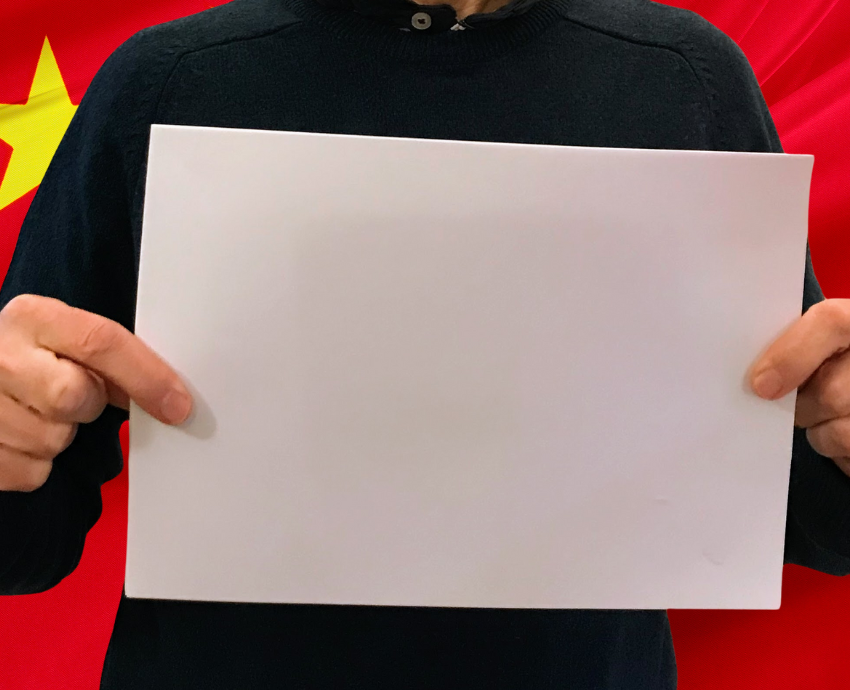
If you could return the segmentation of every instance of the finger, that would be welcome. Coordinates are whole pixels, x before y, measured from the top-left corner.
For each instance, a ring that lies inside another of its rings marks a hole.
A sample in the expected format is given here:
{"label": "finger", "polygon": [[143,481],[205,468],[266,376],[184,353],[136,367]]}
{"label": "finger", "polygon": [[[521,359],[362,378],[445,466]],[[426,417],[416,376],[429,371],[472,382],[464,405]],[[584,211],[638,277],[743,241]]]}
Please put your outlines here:
{"label": "finger", "polygon": [[833,458],[833,460],[836,464],[846,475],[850,476],[850,457],[839,457],[837,458]]}
{"label": "finger", "polygon": [[850,346],[850,300],[830,299],[814,305],[798,320],[775,340],[752,367],[748,378],[755,392],[762,397],[769,399],[779,399],[805,383],[825,360]]}
{"label": "finger", "polygon": [[43,348],[21,347],[13,356],[7,357],[0,368],[0,389],[24,406],[50,420],[72,423],[84,423],[93,421],[101,414],[108,401],[106,387],[102,378],[80,365]]}
{"label": "finger", "polygon": [[795,425],[805,429],[827,421],[850,415],[850,353],[843,353],[827,359],[799,391],[796,402]]}
{"label": "finger", "polygon": [[17,452],[41,459],[52,459],[70,445],[76,433],[77,425],[61,423],[47,420],[29,409],[17,403],[3,394],[0,398],[0,444]]}
{"label": "finger", "polygon": [[810,428],[806,432],[808,441],[814,450],[825,457],[836,458],[850,456],[850,418],[840,418],[823,423]]}
{"label": "finger", "polygon": [[43,485],[47,479],[52,468],[52,460],[35,458],[27,456],[0,444],[0,491],[31,492]]}
{"label": "finger", "polygon": [[[191,410],[191,396],[177,374],[153,350],[120,324],[93,313],[71,307],[58,300],[33,296],[20,296],[34,299],[24,299],[6,317],[27,324],[37,345],[48,349],[87,368],[116,385],[151,415],[166,423],[180,423],[187,418]],[[14,298],[3,311],[8,312],[18,298]]]}

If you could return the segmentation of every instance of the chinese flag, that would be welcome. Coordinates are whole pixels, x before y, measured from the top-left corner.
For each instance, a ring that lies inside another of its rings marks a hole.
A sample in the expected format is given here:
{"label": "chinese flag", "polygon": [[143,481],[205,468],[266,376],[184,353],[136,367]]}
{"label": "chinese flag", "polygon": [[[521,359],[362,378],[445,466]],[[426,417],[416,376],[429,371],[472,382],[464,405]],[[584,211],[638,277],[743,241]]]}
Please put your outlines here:
{"label": "chinese flag", "polygon": [[[850,206],[850,0],[667,0],[704,16],[739,43],[755,70],[787,152],[815,154],[810,221],[810,243],[815,269],[827,297],[850,297]],[[15,0],[0,4],[0,279],[5,275],[24,215],[59,140],[98,67],[119,44],[141,28],[205,9],[223,0],[148,0],[138,3],[117,3],[105,0]],[[846,689],[850,684],[846,647],[850,638],[850,582],[792,566],[786,567],[782,610],[775,612],[671,612],[682,690],[736,688],[781,690]],[[122,586],[126,539],[126,472],[103,487],[104,514],[89,535],[82,561],[75,572],[51,591],[35,595],[0,598],[0,689],[5,690],[96,689]],[[127,428],[121,432],[126,456]]]}

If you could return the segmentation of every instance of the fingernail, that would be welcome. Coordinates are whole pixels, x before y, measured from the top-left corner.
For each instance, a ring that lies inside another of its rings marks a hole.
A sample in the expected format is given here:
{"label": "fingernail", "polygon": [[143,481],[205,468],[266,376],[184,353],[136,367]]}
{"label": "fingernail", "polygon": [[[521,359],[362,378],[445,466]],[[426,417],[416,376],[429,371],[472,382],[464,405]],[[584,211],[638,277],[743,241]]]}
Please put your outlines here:
{"label": "fingernail", "polygon": [[191,399],[188,395],[177,390],[171,390],[166,395],[162,402],[161,409],[163,415],[171,424],[179,424],[186,420],[191,410]]}
{"label": "fingernail", "polygon": [[773,399],[780,393],[783,387],[783,382],[778,372],[773,369],[767,369],[756,376],[753,383],[753,387],[756,393],[762,398]]}

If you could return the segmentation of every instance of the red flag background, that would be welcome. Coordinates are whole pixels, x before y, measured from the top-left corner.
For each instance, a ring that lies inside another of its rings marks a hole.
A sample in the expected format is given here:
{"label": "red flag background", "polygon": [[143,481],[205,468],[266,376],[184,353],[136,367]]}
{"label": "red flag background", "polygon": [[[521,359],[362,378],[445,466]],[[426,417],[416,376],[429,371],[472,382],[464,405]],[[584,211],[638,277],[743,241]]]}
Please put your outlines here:
{"label": "red flag background", "polygon": [[[815,269],[827,297],[850,297],[850,187],[850,0],[667,0],[672,4],[698,12],[737,41],[753,65],[787,152],[815,154],[810,219],[810,244]],[[7,0],[0,5],[0,280],[5,275],[22,221],[56,143],[99,66],[119,44],[144,27],[203,10],[223,0],[147,0],[137,3],[118,3],[108,0]],[[681,690],[728,688],[784,690],[846,690],[850,685],[847,649],[850,642],[850,582],[790,565],[786,566],[782,608],[778,612],[724,611],[671,611]],[[104,512],[89,536],[82,562],[75,572],[51,591],[35,595],[0,598],[0,690],[97,689],[103,661],[122,587],[126,540],[127,470],[103,488]],[[120,430],[126,458],[127,425]]]}

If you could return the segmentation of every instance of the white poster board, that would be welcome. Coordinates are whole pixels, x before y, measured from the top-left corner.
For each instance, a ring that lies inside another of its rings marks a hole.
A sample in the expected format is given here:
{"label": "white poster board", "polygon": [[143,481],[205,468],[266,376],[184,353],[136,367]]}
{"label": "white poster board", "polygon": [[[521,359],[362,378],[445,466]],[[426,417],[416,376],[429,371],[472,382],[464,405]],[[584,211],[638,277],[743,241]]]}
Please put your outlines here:
{"label": "white poster board", "polygon": [[760,400],[745,386],[745,372],[758,355],[801,311],[812,156],[516,145],[166,126],[152,127],[135,331],[181,373],[196,396],[196,412],[182,427],[166,427],[132,405],[130,420],[130,490],[126,595],[133,597],[222,601],[533,608],[776,608],[780,602],[783,544],[795,394],[773,403]]}

